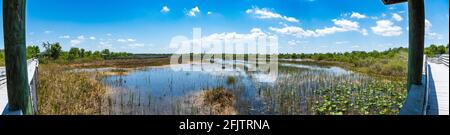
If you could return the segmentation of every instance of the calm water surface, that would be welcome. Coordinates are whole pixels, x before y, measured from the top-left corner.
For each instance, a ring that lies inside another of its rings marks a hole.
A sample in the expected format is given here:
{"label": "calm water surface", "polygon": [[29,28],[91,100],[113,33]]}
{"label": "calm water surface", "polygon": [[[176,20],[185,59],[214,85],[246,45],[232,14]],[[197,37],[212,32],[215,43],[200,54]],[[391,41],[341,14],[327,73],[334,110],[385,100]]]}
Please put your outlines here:
{"label": "calm water surface", "polygon": [[[198,114],[191,103],[187,99],[192,98],[194,94],[202,91],[220,87],[232,92],[236,98],[236,103],[235,108],[239,114],[311,114],[311,104],[308,99],[315,96],[314,90],[326,87],[332,87],[342,82],[363,82],[372,80],[372,78],[367,76],[357,74],[339,67],[315,65],[305,65],[297,63],[281,62],[278,67],[278,76],[275,78],[271,78],[266,74],[254,71],[247,71],[243,68],[237,67],[234,69],[228,61],[212,64],[183,64],[160,67],[149,67],[130,72],[126,75],[122,75],[108,76],[101,79],[102,82],[113,89],[113,93],[109,95],[107,114]],[[198,70],[182,70],[187,68],[193,68]],[[252,65],[238,62],[236,63],[250,66]],[[222,68],[235,70],[219,70]]]}

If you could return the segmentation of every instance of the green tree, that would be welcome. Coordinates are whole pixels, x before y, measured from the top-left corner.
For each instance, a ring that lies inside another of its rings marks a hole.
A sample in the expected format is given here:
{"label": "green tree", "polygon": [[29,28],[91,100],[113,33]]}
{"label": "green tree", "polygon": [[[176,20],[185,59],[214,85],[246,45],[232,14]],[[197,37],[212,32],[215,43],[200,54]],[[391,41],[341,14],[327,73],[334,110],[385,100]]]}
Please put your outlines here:
{"label": "green tree", "polygon": [[73,60],[80,57],[80,52],[79,48],[76,48],[74,47],[70,49],[69,52],[68,56],[68,60]]}
{"label": "green tree", "polygon": [[45,51],[45,56],[54,59],[52,60],[58,59],[62,52],[62,49],[59,43],[58,42],[54,43],[48,43],[50,42],[45,43],[44,41],[43,46],[46,50]]}
{"label": "green tree", "polygon": [[26,55],[28,59],[31,58],[38,58],[38,56],[40,52],[40,50],[38,46],[28,46],[26,49]]}
{"label": "green tree", "polygon": [[101,51],[101,54],[105,60],[106,59],[109,58],[111,54],[109,50],[110,49],[105,49]]}

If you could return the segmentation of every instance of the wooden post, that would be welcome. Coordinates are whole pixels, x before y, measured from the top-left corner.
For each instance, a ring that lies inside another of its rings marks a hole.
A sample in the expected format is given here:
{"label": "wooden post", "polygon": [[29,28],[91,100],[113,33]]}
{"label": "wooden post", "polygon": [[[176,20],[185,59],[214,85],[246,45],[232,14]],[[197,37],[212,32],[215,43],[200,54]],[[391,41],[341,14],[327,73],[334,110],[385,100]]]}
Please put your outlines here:
{"label": "wooden post", "polygon": [[27,115],[32,114],[32,107],[28,81],[27,70],[26,54],[25,21],[25,8],[26,0],[3,0],[3,19],[5,54],[5,58],[7,83],[8,101],[9,111],[16,111],[20,110],[23,114]]}
{"label": "wooden post", "polygon": [[409,41],[408,64],[408,78],[407,82],[408,92],[412,84],[418,85],[422,85],[422,73],[423,61],[424,49],[425,17],[424,4],[424,0],[408,0],[409,23]]}
{"label": "wooden post", "polygon": [[408,61],[407,86],[408,92],[412,85],[422,85],[422,73],[424,49],[425,24],[425,22],[424,0],[382,0],[384,4],[388,5],[400,3],[404,2],[408,2],[409,26],[409,40]]}

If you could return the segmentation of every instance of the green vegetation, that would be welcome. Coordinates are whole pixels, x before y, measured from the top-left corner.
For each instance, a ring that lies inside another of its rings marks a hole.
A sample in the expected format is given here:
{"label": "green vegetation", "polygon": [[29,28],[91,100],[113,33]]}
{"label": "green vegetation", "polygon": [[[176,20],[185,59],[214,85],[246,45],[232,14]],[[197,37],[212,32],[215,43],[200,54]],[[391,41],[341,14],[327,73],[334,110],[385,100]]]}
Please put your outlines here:
{"label": "green vegetation", "polygon": [[316,99],[313,109],[316,114],[327,115],[366,115],[370,114],[381,115],[393,115],[398,114],[406,97],[404,93],[405,93],[405,83],[399,82],[371,82],[364,86],[357,84],[346,84],[338,85],[333,88],[324,88],[314,92],[320,95],[319,99]]}
{"label": "green vegetation", "polygon": [[425,48],[424,53],[429,57],[435,57],[440,54],[449,54],[449,47],[448,43],[447,46],[440,45],[438,46],[433,44],[429,46],[430,47]]}
{"label": "green vegetation", "polygon": [[[285,59],[308,59],[328,63],[328,64],[333,63],[336,65],[351,69],[359,72],[392,77],[405,77],[406,72],[408,49],[400,47],[398,48],[393,48],[382,52],[376,51],[367,52],[363,51],[357,51],[341,53],[331,53],[297,54],[280,54],[278,58]],[[425,54],[429,57],[434,57],[439,54],[449,54],[449,45],[446,46],[442,45],[431,45],[425,48]]]}
{"label": "green vegetation", "polygon": [[83,72],[72,72],[68,71],[63,67],[57,64],[52,63],[50,64],[46,64],[40,65],[39,75],[38,92],[38,110],[39,114],[52,115],[58,115],[93,114],[101,114],[102,99],[107,89],[101,83],[96,81],[95,78],[96,74],[94,74]]}
{"label": "green vegetation", "polygon": [[[42,63],[55,62],[59,63],[76,62],[86,62],[98,60],[106,60],[120,58],[129,58],[133,55],[131,53],[121,52],[112,52],[107,49],[100,51],[87,51],[82,48],[71,47],[69,51],[63,51],[61,46],[58,42],[54,43],[44,42],[41,46],[45,49],[42,53],[39,47],[34,45],[28,46],[26,50],[26,54],[28,59],[33,58],[38,58],[41,64]],[[0,66],[4,66],[4,58],[5,60],[4,50],[0,50]]]}
{"label": "green vegetation", "polygon": [[407,55],[407,48],[396,48],[390,49],[386,51],[381,52],[375,51],[367,52],[361,51],[357,51],[341,53],[328,53],[320,54],[316,53],[312,54],[280,54],[279,57],[281,58],[308,59],[315,60],[321,62],[330,62],[335,63],[335,65],[341,66],[360,72],[378,75],[394,77],[403,77],[406,75]]}

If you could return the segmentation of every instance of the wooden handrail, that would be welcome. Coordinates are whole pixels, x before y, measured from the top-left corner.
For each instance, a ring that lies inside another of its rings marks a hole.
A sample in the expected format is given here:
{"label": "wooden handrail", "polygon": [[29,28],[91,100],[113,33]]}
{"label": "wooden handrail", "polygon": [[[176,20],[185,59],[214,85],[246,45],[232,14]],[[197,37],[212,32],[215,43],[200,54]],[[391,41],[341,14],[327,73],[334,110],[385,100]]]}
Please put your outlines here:
{"label": "wooden handrail", "polygon": [[[28,80],[30,91],[30,98],[32,102],[33,114],[36,114],[37,112],[37,93],[38,75],[38,71],[39,61],[36,59],[31,59],[27,60]],[[1,114],[4,115],[22,115],[22,114],[21,110],[13,112],[9,112],[8,110],[10,109],[7,109],[8,105],[4,106],[0,106],[3,111]],[[3,67],[0,67],[0,86],[5,85],[6,85],[6,81],[7,81],[4,69]],[[0,97],[3,98],[7,98],[5,97]]]}

